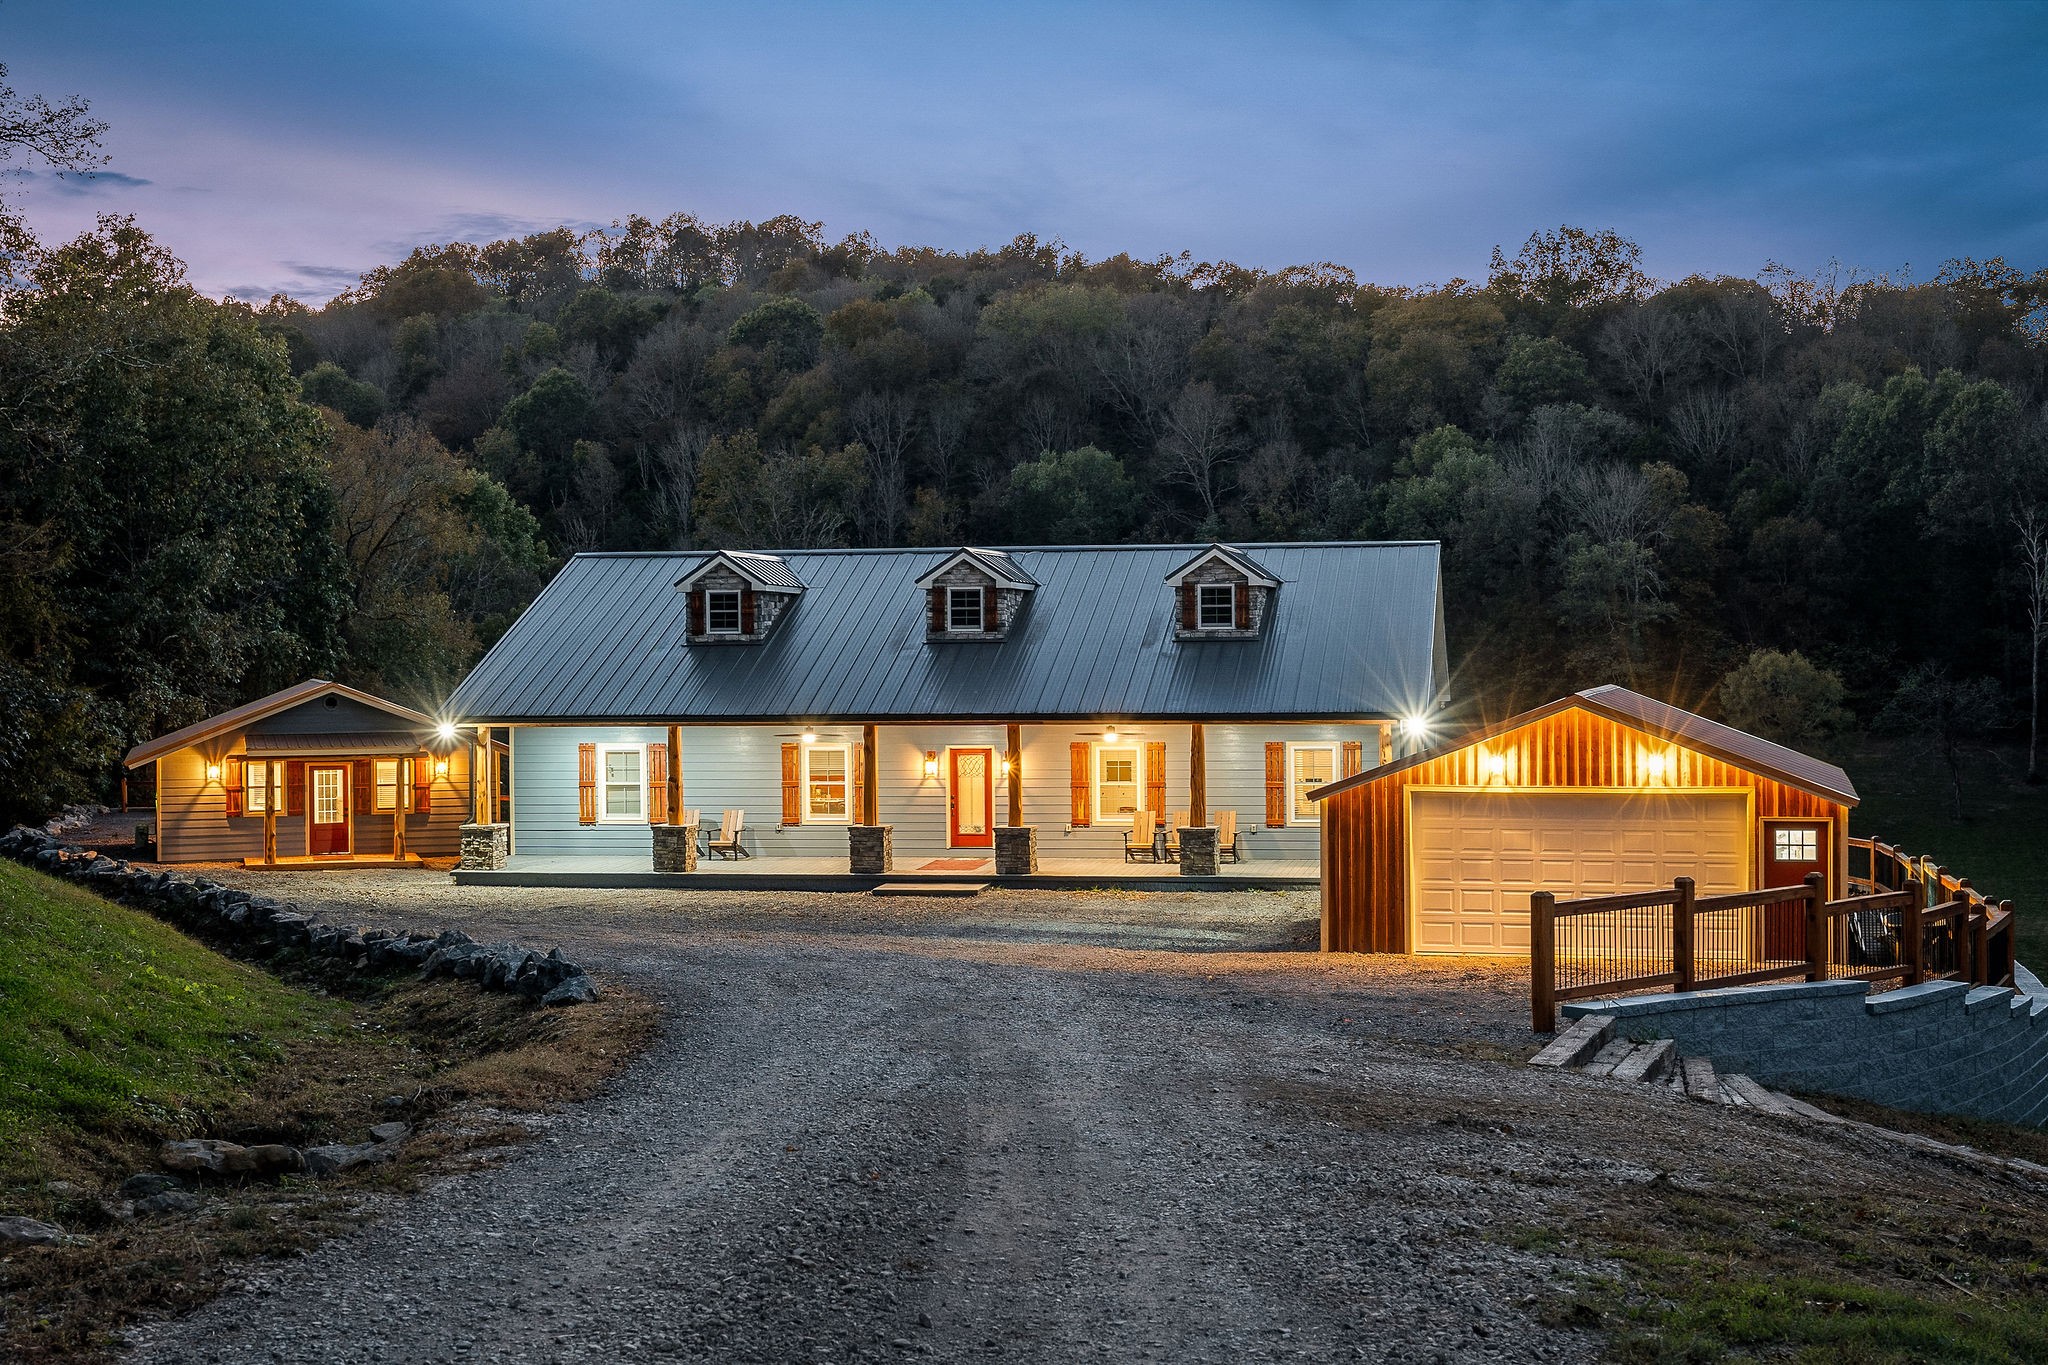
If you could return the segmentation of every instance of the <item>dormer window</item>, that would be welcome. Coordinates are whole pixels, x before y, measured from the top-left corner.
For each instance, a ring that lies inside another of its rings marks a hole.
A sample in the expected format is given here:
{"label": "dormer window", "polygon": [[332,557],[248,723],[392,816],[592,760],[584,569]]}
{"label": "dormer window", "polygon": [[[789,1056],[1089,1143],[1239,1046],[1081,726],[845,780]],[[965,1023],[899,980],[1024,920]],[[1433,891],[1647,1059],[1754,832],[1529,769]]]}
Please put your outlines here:
{"label": "dormer window", "polygon": [[1234,629],[1237,623],[1236,608],[1238,585],[1233,583],[1205,583],[1197,586],[1197,628],[1204,630],[1217,630]]}
{"label": "dormer window", "polygon": [[947,589],[947,630],[954,633],[981,633],[986,629],[984,609],[986,594],[982,587],[953,587]]}
{"label": "dormer window", "polygon": [[742,628],[742,591],[730,589],[710,589],[704,593],[706,632],[713,635],[739,635]]}

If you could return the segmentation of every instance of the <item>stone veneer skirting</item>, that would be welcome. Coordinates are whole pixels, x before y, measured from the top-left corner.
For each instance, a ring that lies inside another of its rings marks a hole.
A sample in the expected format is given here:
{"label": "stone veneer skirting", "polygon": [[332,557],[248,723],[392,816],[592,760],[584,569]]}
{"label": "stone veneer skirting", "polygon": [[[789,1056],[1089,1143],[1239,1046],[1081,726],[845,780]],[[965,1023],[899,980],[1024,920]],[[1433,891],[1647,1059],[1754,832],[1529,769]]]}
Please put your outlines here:
{"label": "stone veneer skirting", "polygon": [[465,869],[480,870],[494,870],[502,868],[510,857],[510,825],[502,823],[466,823],[459,828],[459,840],[460,866]]}
{"label": "stone veneer skirting", "polygon": [[855,826],[849,826],[849,871],[854,874],[878,875],[893,872],[893,825]]}
{"label": "stone veneer skirting", "polygon": [[1037,828],[1033,826],[998,826],[993,830],[995,871],[998,876],[1019,876],[1036,874],[1039,869],[1037,849]]}

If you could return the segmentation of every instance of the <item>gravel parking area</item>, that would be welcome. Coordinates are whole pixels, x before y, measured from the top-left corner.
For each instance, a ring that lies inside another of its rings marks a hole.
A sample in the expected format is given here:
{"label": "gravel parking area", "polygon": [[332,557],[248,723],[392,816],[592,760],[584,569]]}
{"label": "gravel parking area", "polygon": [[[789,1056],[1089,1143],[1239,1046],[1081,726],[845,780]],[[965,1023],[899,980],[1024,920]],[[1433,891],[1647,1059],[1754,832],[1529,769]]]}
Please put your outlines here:
{"label": "gravel parking area", "polygon": [[553,944],[668,1007],[662,1040],[603,1098],[546,1120],[534,1146],[500,1167],[450,1178],[381,1221],[298,1262],[260,1268],[242,1291],[138,1339],[136,1361],[855,1360],[1581,1360],[1599,1343],[1541,1322],[1535,1308],[1585,1268],[1519,1249],[1514,1232],[1616,1188],[1727,1171],[1787,1182],[1838,1161],[1842,1136],[1581,1077],[1531,1074],[1522,974],[1496,965],[1323,958],[1294,950],[1314,899],[1303,895],[996,893],[960,903],[772,893],[569,892],[455,887],[428,873],[234,875],[341,921],[458,925],[477,937]]}

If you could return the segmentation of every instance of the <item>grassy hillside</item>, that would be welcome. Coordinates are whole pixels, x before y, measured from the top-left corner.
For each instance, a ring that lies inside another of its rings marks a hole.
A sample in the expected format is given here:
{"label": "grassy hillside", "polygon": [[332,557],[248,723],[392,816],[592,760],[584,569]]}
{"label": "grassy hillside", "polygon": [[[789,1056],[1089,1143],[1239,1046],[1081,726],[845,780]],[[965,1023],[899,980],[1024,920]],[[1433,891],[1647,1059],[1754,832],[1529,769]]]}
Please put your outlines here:
{"label": "grassy hillside", "polygon": [[254,968],[232,961],[144,914],[8,862],[0,864],[0,1080],[0,1183],[33,1175],[60,1134],[117,1137],[122,1131],[178,1128],[197,1111],[216,1109],[233,1099],[264,1066],[280,1061],[288,1041],[329,1037],[348,1026],[346,1005],[292,988]]}
{"label": "grassy hillside", "polygon": [[2024,753],[2014,748],[1980,748],[1969,751],[1963,765],[1964,819],[1959,823],[1952,814],[1948,774],[1939,761],[1913,744],[1864,738],[1851,746],[1844,763],[1864,800],[1851,817],[1852,833],[1882,838],[1915,854],[1929,854],[1987,894],[2013,900],[2020,919],[2020,957],[2038,971],[2048,968],[2048,784],[2030,786],[2024,782]]}

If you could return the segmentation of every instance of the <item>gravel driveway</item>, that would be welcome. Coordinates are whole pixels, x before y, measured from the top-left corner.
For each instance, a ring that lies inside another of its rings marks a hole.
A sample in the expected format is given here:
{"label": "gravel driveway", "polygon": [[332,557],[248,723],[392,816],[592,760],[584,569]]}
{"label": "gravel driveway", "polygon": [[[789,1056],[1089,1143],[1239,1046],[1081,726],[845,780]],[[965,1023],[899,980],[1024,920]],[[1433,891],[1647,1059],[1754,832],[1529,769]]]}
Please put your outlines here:
{"label": "gravel driveway", "polygon": [[457,924],[475,935],[554,944],[669,1007],[662,1040],[607,1096],[543,1121],[540,1140],[506,1165],[448,1179],[386,1218],[297,1262],[260,1267],[248,1286],[184,1321],[139,1333],[136,1361],[881,1360],[1580,1360],[1598,1343],[1538,1323],[1531,1306],[1582,1269],[1514,1249],[1508,1233],[1594,1192],[1713,1159],[1792,1179],[1838,1137],[1610,1083],[1534,1074],[1515,1064],[1531,1047],[1521,973],[1486,965],[1321,958],[1291,951],[1314,904],[1307,895],[997,893],[949,904],[834,895],[606,893],[460,888],[421,873],[236,876],[341,920]]}

